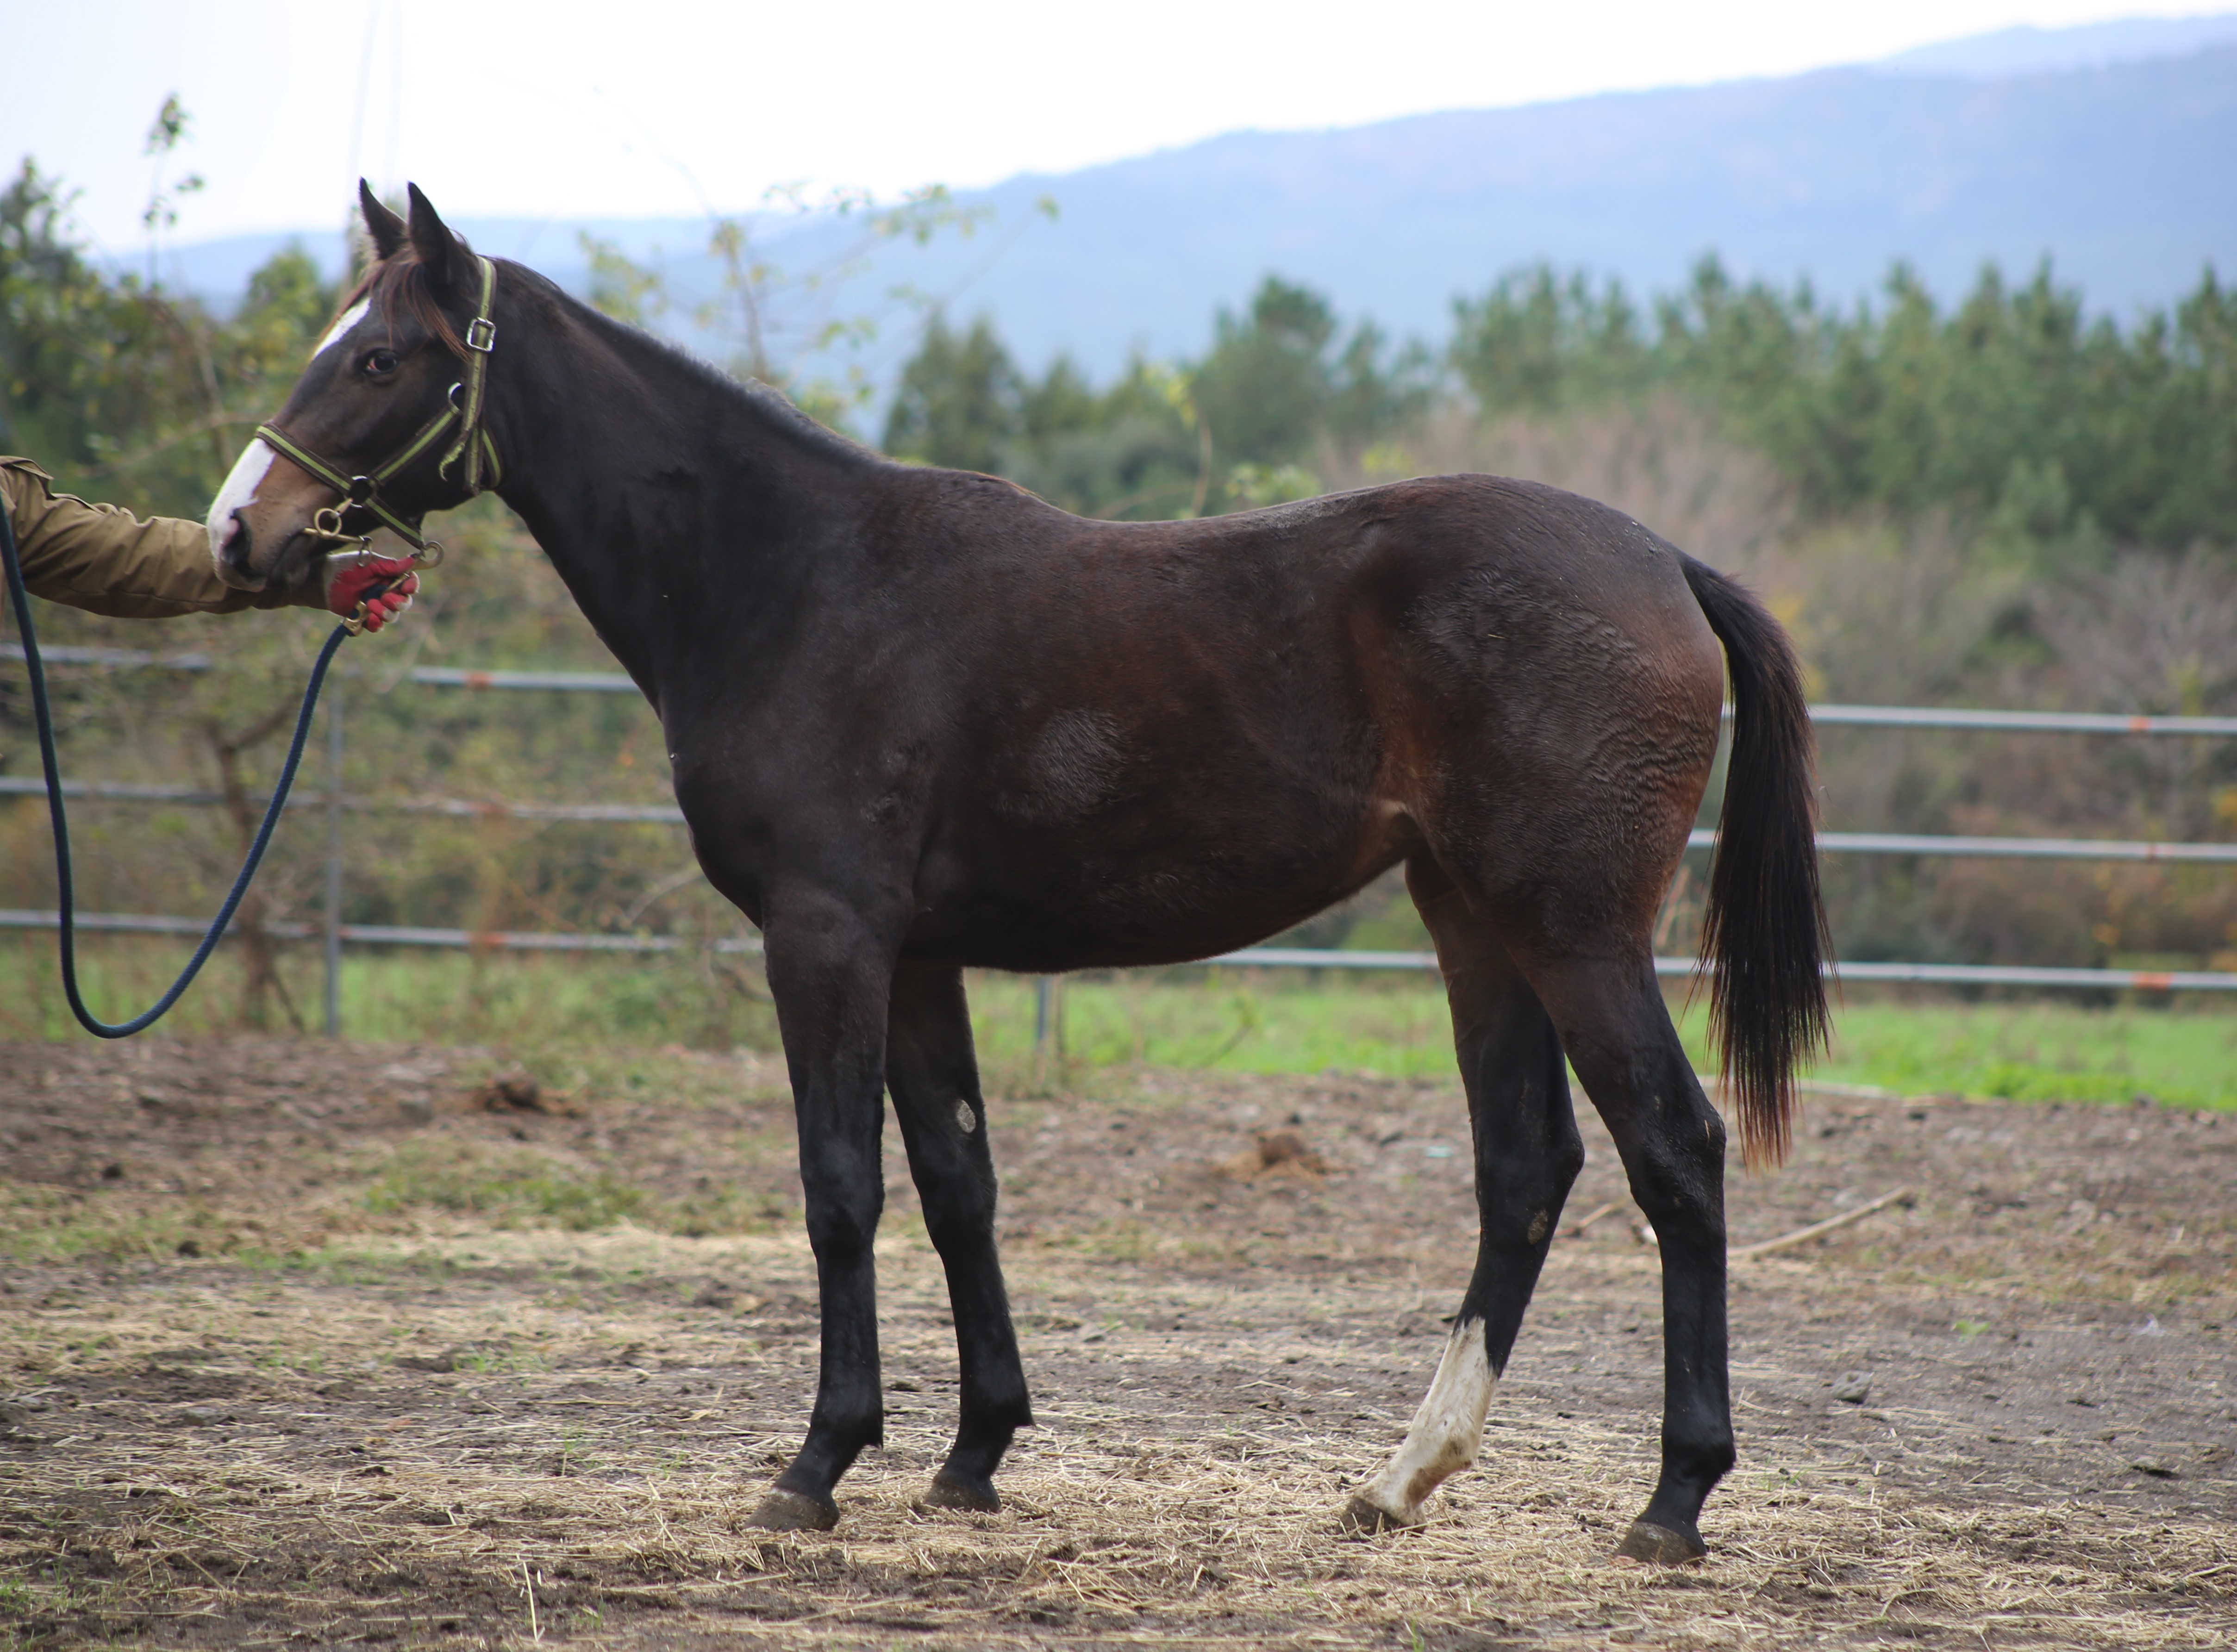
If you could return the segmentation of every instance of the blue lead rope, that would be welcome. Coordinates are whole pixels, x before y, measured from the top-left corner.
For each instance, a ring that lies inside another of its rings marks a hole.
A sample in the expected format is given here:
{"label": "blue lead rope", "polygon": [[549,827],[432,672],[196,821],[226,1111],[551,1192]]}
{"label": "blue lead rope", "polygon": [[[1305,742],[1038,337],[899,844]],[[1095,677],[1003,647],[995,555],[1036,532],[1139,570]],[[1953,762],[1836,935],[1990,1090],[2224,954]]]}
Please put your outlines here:
{"label": "blue lead rope", "polygon": [[227,898],[185,969],[152,1007],[128,1021],[111,1024],[99,1020],[85,1007],[76,974],[73,878],[66,815],[49,699],[16,543],[4,500],[0,500],[0,561],[4,561],[7,584],[22,635],[45,777],[56,863],[61,973],[69,1004],[80,1024],[96,1037],[115,1040],[139,1033],[166,1014],[191,984],[232,920],[257,871],[286,803],[307,739],[315,704],[333,656],[351,632],[346,626],[337,626],[318,655],[307,688],[283,768],[260,826]]}

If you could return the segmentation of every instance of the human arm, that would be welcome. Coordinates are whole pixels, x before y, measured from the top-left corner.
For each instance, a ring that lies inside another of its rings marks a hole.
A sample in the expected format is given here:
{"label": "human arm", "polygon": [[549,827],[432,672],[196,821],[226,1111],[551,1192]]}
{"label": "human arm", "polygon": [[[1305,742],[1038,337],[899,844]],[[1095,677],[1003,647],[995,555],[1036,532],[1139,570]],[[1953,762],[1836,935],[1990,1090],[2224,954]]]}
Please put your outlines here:
{"label": "human arm", "polygon": [[219,578],[209,554],[208,536],[201,524],[163,517],[142,518],[115,506],[91,503],[54,490],[50,477],[27,459],[0,459],[0,493],[4,493],[26,587],[34,594],[61,603],[115,617],[154,618],[322,602],[319,587],[252,592],[230,588]]}
{"label": "human arm", "polygon": [[[360,600],[366,601],[366,629],[376,629],[407,605],[417,582],[405,560],[355,552],[313,560],[295,583],[262,591],[242,591],[218,577],[203,523],[156,517],[141,518],[115,506],[91,503],[55,490],[49,476],[25,458],[0,458],[0,492],[10,515],[26,586],[33,594],[63,604],[114,617],[155,618],[293,606],[327,608],[347,616]],[[395,589],[377,596],[374,589],[385,581]]]}

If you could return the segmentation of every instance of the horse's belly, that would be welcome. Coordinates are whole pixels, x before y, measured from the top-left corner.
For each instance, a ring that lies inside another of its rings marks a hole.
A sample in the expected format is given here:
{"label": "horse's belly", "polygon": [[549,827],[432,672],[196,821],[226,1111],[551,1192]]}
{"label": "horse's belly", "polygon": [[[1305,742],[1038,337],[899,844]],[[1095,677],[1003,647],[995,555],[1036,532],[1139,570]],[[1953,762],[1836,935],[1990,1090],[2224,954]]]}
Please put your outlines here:
{"label": "horse's belly", "polygon": [[1118,829],[993,834],[973,853],[951,842],[928,859],[910,947],[974,966],[1034,971],[1183,962],[1237,950],[1291,927],[1353,892],[1419,843],[1413,821],[1394,804],[1372,803],[1336,813],[1323,800],[1317,810],[1289,813],[1272,805],[1249,825],[1230,819],[1196,829],[1170,824],[1162,834]]}

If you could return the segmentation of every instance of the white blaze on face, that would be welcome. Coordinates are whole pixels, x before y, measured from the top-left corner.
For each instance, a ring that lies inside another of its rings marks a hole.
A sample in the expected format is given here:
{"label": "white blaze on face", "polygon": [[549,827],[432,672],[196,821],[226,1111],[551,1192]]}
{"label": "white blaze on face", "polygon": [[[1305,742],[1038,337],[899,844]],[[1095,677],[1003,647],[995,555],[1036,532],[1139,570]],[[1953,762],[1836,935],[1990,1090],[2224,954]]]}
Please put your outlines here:
{"label": "white blaze on face", "polygon": [[360,300],[340,316],[320,341],[313,356],[321,355],[353,330],[368,312],[370,299]]}
{"label": "white blaze on face", "polygon": [[222,550],[234,529],[233,513],[254,503],[258,487],[276,457],[275,452],[261,438],[250,441],[226,479],[210,509],[206,523],[213,560],[222,572]]}
{"label": "white blaze on face", "polygon": [[1476,1462],[1483,1425],[1496,1379],[1489,1366],[1481,1320],[1468,1320],[1455,1326],[1429,1392],[1414,1417],[1406,1438],[1386,1468],[1357,1495],[1354,1502],[1368,1504],[1397,1526],[1419,1524],[1422,1503],[1442,1480]]}

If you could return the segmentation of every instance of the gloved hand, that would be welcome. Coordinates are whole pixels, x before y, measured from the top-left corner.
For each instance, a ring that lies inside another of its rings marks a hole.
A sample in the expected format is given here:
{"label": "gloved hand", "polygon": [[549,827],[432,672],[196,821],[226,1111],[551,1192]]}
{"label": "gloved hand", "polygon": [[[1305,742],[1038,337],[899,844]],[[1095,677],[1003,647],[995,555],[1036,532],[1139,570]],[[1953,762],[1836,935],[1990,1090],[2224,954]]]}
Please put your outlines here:
{"label": "gloved hand", "polygon": [[326,607],[346,620],[356,614],[360,602],[365,606],[360,624],[365,631],[376,632],[411,606],[419,582],[410,558],[388,556],[369,550],[331,552],[326,562]]}

